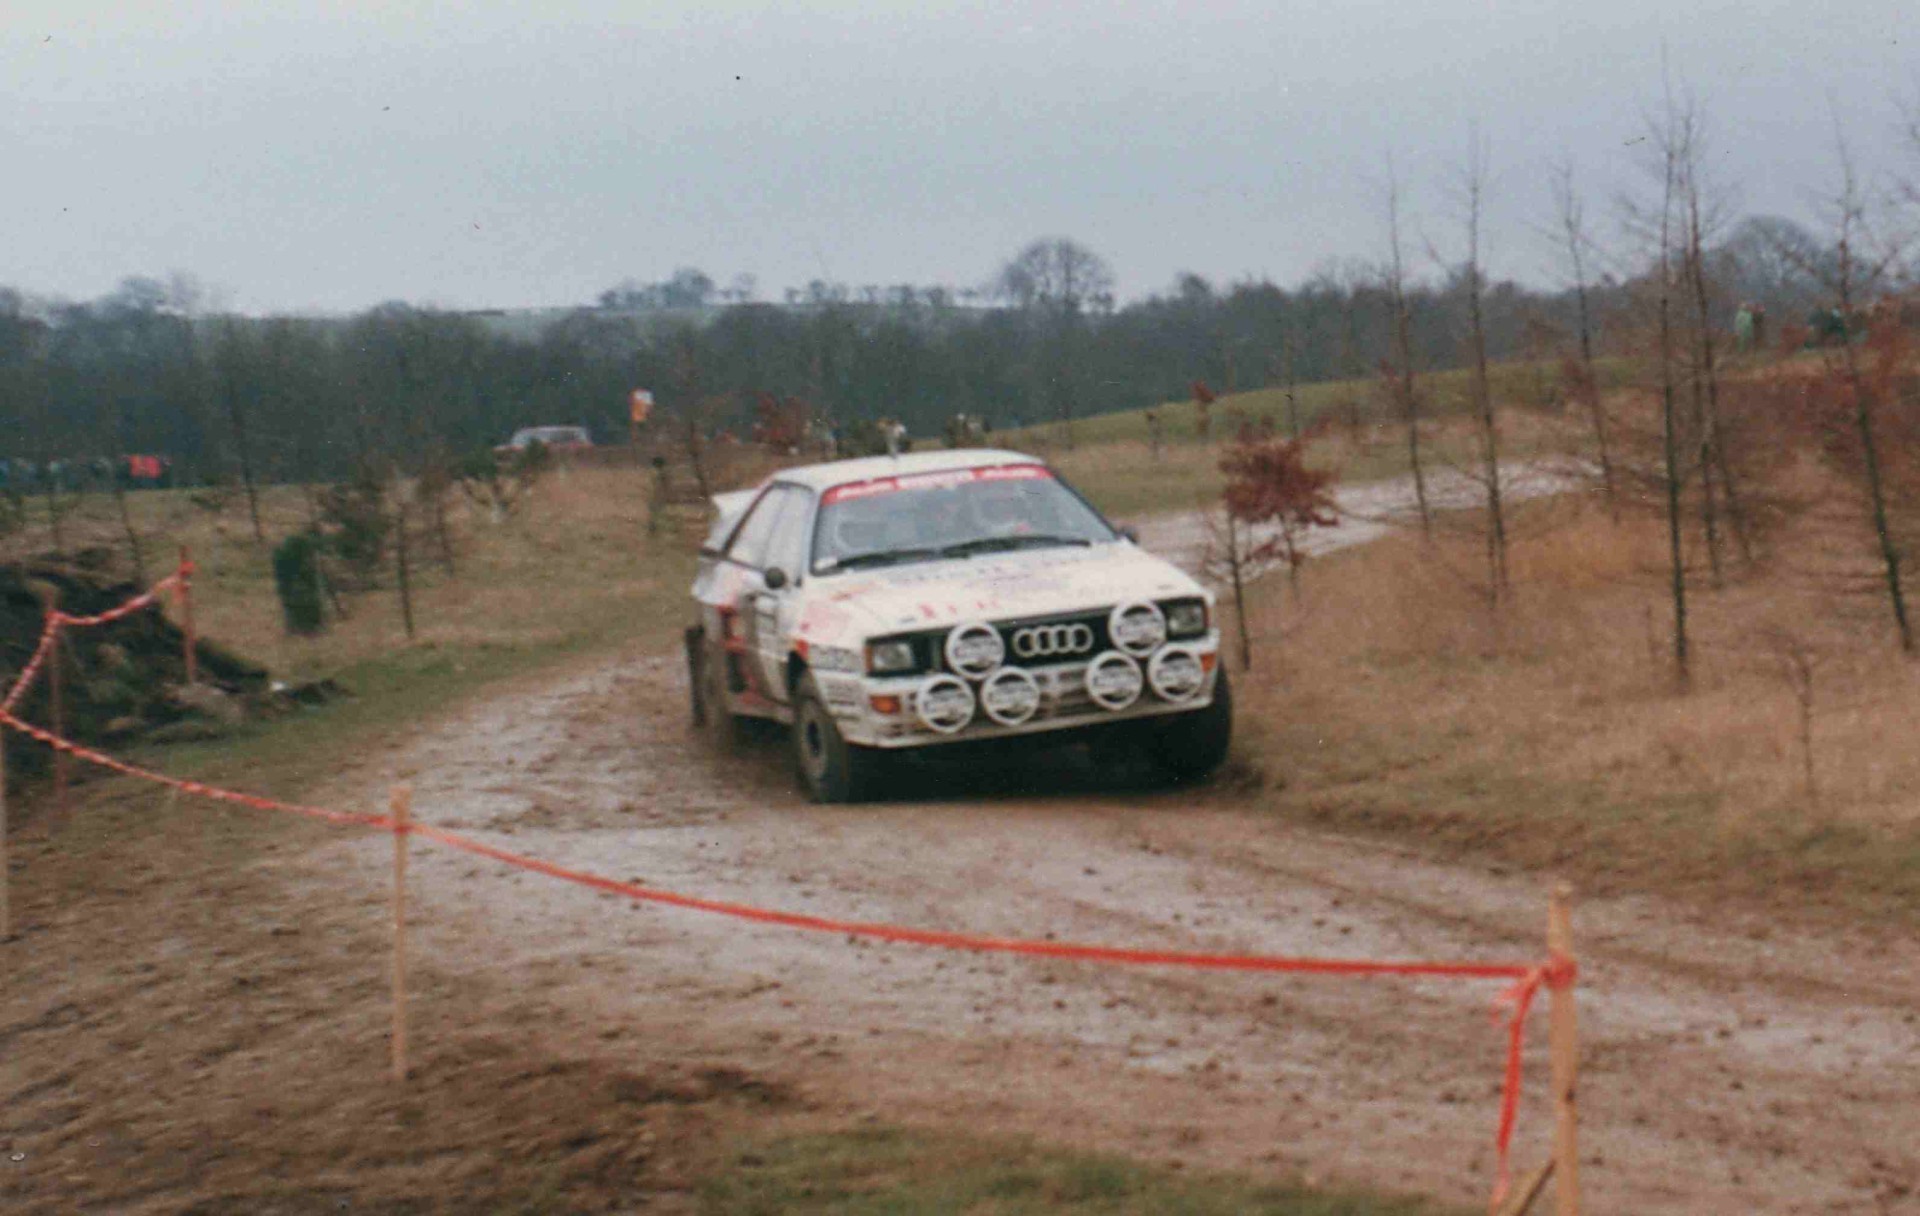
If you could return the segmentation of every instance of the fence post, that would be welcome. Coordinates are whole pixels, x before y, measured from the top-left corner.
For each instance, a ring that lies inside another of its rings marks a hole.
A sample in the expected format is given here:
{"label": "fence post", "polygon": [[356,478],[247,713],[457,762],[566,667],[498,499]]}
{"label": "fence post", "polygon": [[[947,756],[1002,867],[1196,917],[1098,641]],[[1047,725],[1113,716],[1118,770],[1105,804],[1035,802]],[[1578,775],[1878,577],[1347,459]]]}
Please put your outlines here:
{"label": "fence post", "polygon": [[393,888],[392,1024],[391,1049],[392,1078],[397,1083],[403,1083],[407,1077],[405,989],[405,971],[406,875],[410,829],[411,785],[401,784],[393,787],[390,794],[390,808],[394,823]]}
{"label": "fence post", "polygon": [[[1555,1117],[1554,1170],[1556,1209],[1559,1216],[1581,1216],[1579,1183],[1577,1135],[1577,1077],[1578,1067],[1577,1018],[1571,982],[1549,985],[1551,1066]],[[1568,966],[1575,961],[1570,909],[1572,888],[1564,883],[1554,888],[1550,898],[1547,941],[1551,958]]]}
{"label": "fence post", "polygon": [[197,638],[191,590],[191,578],[192,564],[188,547],[182,544],[179,549],[179,588],[184,637],[186,682],[190,686],[197,683]]}

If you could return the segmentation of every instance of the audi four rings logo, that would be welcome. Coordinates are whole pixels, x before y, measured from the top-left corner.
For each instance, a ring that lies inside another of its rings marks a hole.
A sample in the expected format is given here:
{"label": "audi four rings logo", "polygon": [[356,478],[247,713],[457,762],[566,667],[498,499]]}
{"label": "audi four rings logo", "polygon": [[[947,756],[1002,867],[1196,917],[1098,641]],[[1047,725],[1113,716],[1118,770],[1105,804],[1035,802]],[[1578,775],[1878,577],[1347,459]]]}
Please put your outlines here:
{"label": "audi four rings logo", "polygon": [[1013,649],[1015,654],[1023,658],[1072,655],[1092,650],[1095,639],[1092,629],[1088,625],[1075,623],[1036,626],[1017,630],[1013,636]]}

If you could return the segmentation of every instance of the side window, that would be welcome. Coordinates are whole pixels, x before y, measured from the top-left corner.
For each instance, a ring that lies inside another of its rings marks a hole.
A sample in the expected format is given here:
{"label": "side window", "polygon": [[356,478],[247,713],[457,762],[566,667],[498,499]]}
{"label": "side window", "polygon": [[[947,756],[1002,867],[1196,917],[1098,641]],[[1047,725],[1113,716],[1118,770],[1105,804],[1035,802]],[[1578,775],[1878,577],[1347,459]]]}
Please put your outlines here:
{"label": "side window", "polygon": [[784,488],[789,501],[781,513],[766,553],[766,566],[781,568],[791,580],[798,580],[806,569],[807,549],[810,537],[812,493],[802,487],[789,486]]}
{"label": "side window", "polygon": [[788,498],[782,486],[770,487],[750,509],[747,516],[735,535],[726,555],[729,560],[754,569],[762,569],[768,545]]}

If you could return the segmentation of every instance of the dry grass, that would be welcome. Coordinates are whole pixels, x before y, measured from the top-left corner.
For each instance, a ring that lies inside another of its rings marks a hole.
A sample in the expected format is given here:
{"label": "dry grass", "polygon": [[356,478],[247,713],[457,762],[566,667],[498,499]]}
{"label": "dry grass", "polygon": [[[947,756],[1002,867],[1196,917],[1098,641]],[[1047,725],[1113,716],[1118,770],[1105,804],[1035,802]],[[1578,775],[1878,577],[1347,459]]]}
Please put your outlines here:
{"label": "dry grass", "polygon": [[[1001,442],[1045,457],[1106,514],[1121,521],[1151,514],[1217,506],[1225,482],[1217,466],[1224,447],[1236,433],[1216,404],[1213,442],[1167,442],[1156,461],[1145,436],[1119,424],[1087,436],[1088,424],[1077,425],[1075,446],[1065,446],[1056,427],[1042,427],[995,437]],[[1360,482],[1402,476],[1409,470],[1404,429],[1390,422],[1363,420],[1359,428],[1331,425],[1312,439],[1310,463],[1333,470],[1341,481]],[[1581,451],[1586,438],[1580,418],[1511,407],[1502,417],[1503,459],[1516,460]],[[1426,422],[1422,428],[1423,463],[1431,471],[1451,467],[1477,468],[1480,459],[1477,436],[1472,421],[1458,414]],[[1264,414],[1255,410],[1247,415],[1257,421]]]}
{"label": "dry grass", "polygon": [[[272,584],[269,557],[274,542],[306,525],[310,511],[301,488],[275,485],[262,491],[262,516],[267,542],[255,542],[244,499],[237,495],[217,513],[195,505],[188,491],[137,492],[128,499],[144,547],[150,579],[170,568],[179,545],[189,545],[201,571],[194,587],[197,622],[203,634],[265,664],[285,679],[312,678],[379,661],[404,650],[440,650],[477,653],[570,646],[593,638],[612,638],[654,628],[658,615],[641,607],[669,587],[681,591],[691,570],[689,541],[701,523],[689,513],[651,539],[645,529],[651,487],[646,473],[629,467],[562,468],[538,485],[523,509],[498,526],[456,495],[450,517],[455,549],[452,577],[442,567],[431,537],[417,535],[411,547],[416,637],[406,638],[392,568],[381,571],[378,586],[347,599],[348,616],[314,639],[286,635]],[[131,578],[127,539],[110,496],[86,497],[62,523],[69,550],[91,546],[112,550],[115,569]],[[27,530],[8,539],[11,554],[47,552],[52,543],[43,516],[34,515]]]}
{"label": "dry grass", "polygon": [[[1477,584],[1480,541],[1464,531],[1428,545],[1404,535],[1309,568],[1298,605],[1269,581],[1250,615],[1256,638],[1256,669],[1243,679],[1246,731],[1271,783],[1276,808],[1341,824],[1393,828],[1533,866],[1564,868],[1602,886],[1698,885],[1920,910],[1920,672],[1897,657],[1878,602],[1841,593],[1788,560],[1716,592],[1697,585],[1693,598],[1694,681],[1684,694],[1674,682],[1662,525],[1644,517],[1616,526],[1590,504],[1530,506],[1512,560],[1516,594],[1496,617]],[[1814,790],[1805,783],[1800,706],[1783,650],[1798,648],[1814,663]],[[1829,557],[1848,540],[1810,517],[1775,550]]]}

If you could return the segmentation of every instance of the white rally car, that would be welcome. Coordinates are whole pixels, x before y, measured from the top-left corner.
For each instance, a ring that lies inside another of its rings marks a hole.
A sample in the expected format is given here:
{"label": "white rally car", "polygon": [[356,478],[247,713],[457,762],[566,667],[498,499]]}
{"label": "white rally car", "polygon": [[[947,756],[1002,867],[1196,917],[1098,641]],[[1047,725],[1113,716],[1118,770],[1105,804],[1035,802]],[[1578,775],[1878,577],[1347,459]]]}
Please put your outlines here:
{"label": "white rally car", "polygon": [[1071,730],[1151,760],[1176,779],[1202,776],[1222,763],[1231,733],[1231,708],[1210,593],[1179,569],[1141,550],[1036,458],[1007,451],[958,450],[844,461],[783,470],[755,489],[716,497],[720,515],[704,544],[694,588],[699,620],[686,634],[694,719],[723,745],[733,743],[743,717],[789,723],[798,774],[815,800],[836,802],[870,797],[890,752]]}

